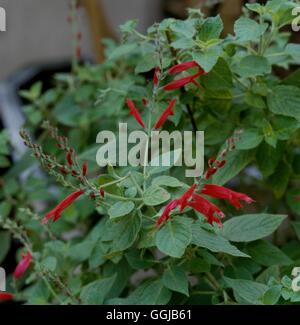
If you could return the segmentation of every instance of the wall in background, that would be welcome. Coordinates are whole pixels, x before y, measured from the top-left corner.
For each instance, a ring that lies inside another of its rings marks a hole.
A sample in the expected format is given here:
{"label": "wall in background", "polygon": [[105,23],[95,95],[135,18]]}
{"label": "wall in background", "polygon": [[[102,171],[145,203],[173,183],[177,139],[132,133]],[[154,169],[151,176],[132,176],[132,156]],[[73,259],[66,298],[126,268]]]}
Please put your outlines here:
{"label": "wall in background", "polygon": [[[7,31],[0,33],[0,80],[4,79],[19,69],[35,63],[54,62],[71,58],[72,49],[71,44],[71,28],[67,22],[68,8],[68,0],[0,0],[0,5],[6,9],[7,17]],[[140,20],[139,27],[140,31],[145,31],[148,26],[161,18],[161,0],[98,0],[102,3],[104,12],[111,27],[117,34],[119,25],[130,19],[136,18]],[[93,56],[93,49],[88,20],[85,12],[82,12],[83,54],[90,57]]]}

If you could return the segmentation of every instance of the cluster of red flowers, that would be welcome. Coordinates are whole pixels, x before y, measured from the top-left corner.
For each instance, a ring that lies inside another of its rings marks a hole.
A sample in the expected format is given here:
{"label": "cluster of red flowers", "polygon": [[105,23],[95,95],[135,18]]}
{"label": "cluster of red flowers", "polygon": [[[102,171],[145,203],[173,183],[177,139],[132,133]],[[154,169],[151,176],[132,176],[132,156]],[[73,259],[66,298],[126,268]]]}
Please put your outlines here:
{"label": "cluster of red flowers", "polygon": [[[165,207],[163,212],[161,216],[157,221],[157,227],[160,227],[161,224],[169,219],[171,211],[179,207],[181,213],[186,206],[190,207],[204,215],[210,224],[217,223],[221,228],[222,224],[221,220],[225,217],[224,213],[214,204],[200,195],[195,193],[197,186],[198,185],[194,184],[178,199],[175,199],[168,203]],[[205,184],[200,193],[215,198],[227,200],[231,204],[238,209],[242,208],[241,200],[249,204],[255,201],[245,194],[233,191],[227,188],[221,186],[210,184]]]}
{"label": "cluster of red flowers", "polygon": [[[192,83],[199,86],[196,80],[197,78],[205,73],[204,69],[195,61],[188,61],[174,66],[167,71],[171,75],[177,74],[187,70],[191,68],[197,67],[199,71],[195,74],[189,76],[174,80],[162,87],[163,90],[168,91],[178,89],[190,83]],[[154,126],[155,130],[161,128],[167,120],[169,116],[175,115],[173,109],[176,103],[176,99],[173,99],[157,121]],[[131,99],[127,99],[127,105],[130,109],[130,113],[143,128],[145,128],[145,125],[140,114],[138,110]],[[159,75],[161,71],[159,67],[156,67],[154,73],[153,82],[156,87],[159,82]],[[143,99],[143,103],[145,102]]]}

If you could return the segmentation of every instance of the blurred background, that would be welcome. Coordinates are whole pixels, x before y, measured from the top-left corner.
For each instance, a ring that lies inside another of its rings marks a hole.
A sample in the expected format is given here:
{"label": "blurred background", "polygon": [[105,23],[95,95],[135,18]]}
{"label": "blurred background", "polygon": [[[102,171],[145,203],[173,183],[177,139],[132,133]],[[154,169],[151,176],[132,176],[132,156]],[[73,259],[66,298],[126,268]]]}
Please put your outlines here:
{"label": "blurred background", "polygon": [[[67,20],[70,14],[69,0],[0,0],[0,6],[5,8],[7,17],[7,32],[0,32],[0,81],[10,76],[19,69],[38,63],[52,63],[70,60],[72,53],[72,36],[71,27]],[[82,35],[82,53],[83,57],[99,61],[103,60],[103,50],[100,39],[108,37],[119,38],[119,25],[130,19],[139,19],[139,31],[145,32],[149,25],[166,17],[184,18],[188,7],[200,8],[211,15],[221,14],[225,25],[225,32],[231,32],[234,22],[240,15],[242,6],[247,2],[256,2],[254,1],[230,0],[138,0],[81,0],[81,7],[79,11],[80,28]]]}

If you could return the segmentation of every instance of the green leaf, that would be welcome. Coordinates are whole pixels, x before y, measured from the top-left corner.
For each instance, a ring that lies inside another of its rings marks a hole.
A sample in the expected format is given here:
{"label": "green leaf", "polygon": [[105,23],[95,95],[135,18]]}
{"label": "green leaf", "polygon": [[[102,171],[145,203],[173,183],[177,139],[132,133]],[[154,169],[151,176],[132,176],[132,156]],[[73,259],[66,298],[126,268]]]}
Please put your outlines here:
{"label": "green leaf", "polygon": [[277,303],[281,296],[281,292],[282,286],[280,285],[275,285],[267,290],[264,294],[262,301],[264,305],[274,305]]}
{"label": "green leaf", "polygon": [[6,257],[7,253],[9,252],[11,241],[11,237],[9,232],[5,231],[0,231],[0,265]]}
{"label": "green leaf", "polygon": [[201,227],[201,224],[198,220],[192,227],[193,234],[192,243],[197,246],[206,248],[213,252],[220,252],[235,256],[246,257],[250,257],[244,253],[239,250],[234,246],[230,244],[228,240],[221,236],[206,230]]}
{"label": "green leaf", "polygon": [[57,259],[53,256],[49,256],[47,257],[43,260],[41,264],[42,264],[43,267],[47,270],[54,272],[56,270],[57,264]]}
{"label": "green leaf", "polygon": [[245,300],[249,303],[254,304],[262,304],[261,299],[265,293],[268,289],[268,286],[267,286],[263,284],[248,280],[240,279],[232,279],[227,277],[223,277],[224,280],[228,287],[232,288],[234,292],[235,295],[239,296]]}
{"label": "green leaf", "polygon": [[189,296],[188,285],[188,281],[187,277],[183,268],[178,266],[174,266],[176,267],[172,267],[163,273],[162,281],[165,287],[173,291],[181,293],[187,296]]}
{"label": "green leaf", "polygon": [[169,200],[171,196],[170,196],[169,192],[162,188],[158,186],[152,186],[148,188],[144,193],[143,199],[145,204],[149,206],[154,206],[159,205]]}
{"label": "green leaf", "polygon": [[234,27],[234,31],[238,40],[243,42],[250,41],[257,41],[259,38],[264,32],[266,28],[266,26],[262,25],[261,27],[255,20],[243,17],[241,17],[235,22]]}
{"label": "green leaf", "polygon": [[192,240],[192,236],[191,225],[189,221],[182,218],[177,217],[173,220],[170,220],[160,229],[156,235],[156,244],[158,249],[165,254],[174,257],[178,258],[182,257],[184,253],[186,248]]}
{"label": "green leaf", "polygon": [[239,63],[235,68],[235,71],[242,77],[246,78],[264,75],[265,74],[270,74],[271,72],[271,67],[266,58],[260,56],[252,55],[248,55],[250,56],[243,57]]}
{"label": "green leaf", "polygon": [[209,40],[214,39],[218,39],[220,36],[223,29],[223,22],[219,14],[215,17],[208,17],[202,25],[200,30],[198,34],[198,37],[201,41],[206,42]]}
{"label": "green leaf", "polygon": [[161,176],[154,179],[153,178],[152,185],[155,186],[165,186],[174,188],[178,187],[182,187],[183,185],[184,184],[177,179],[177,178],[169,176]]}
{"label": "green leaf", "polygon": [[218,171],[213,177],[213,183],[220,185],[224,185],[226,183],[230,180],[240,172],[252,161],[254,156],[254,152],[253,151],[239,150],[234,150],[227,155],[226,160],[227,161],[224,167],[218,170]]}
{"label": "green leaf", "polygon": [[117,221],[111,220],[107,223],[107,228],[109,230],[103,237],[103,241],[107,241],[106,238],[110,241],[113,240],[113,245],[112,252],[123,251],[132,246],[136,239],[140,229],[141,225],[141,217],[136,214],[121,219]]}
{"label": "green leaf", "polygon": [[174,21],[170,26],[171,30],[175,32],[176,33],[183,35],[188,38],[193,38],[194,35],[196,31],[194,26],[194,22],[191,20],[174,20]]}
{"label": "green leaf", "polygon": [[277,86],[273,88],[267,99],[269,108],[273,113],[286,116],[292,117],[300,121],[300,89],[294,86],[285,86]]}
{"label": "green leaf", "polygon": [[270,187],[272,190],[274,194],[278,199],[282,197],[285,193],[289,183],[290,177],[292,171],[290,166],[284,161],[281,161],[277,167],[274,173],[268,178],[267,183]]}
{"label": "green leaf", "polygon": [[137,19],[133,19],[131,20],[130,20],[126,22],[120,26],[120,29],[122,33],[126,33],[130,34],[133,33],[136,28],[138,24],[138,20]]}
{"label": "green leaf", "polygon": [[88,259],[90,256],[94,247],[94,242],[89,240],[86,240],[79,243],[70,247],[68,251],[68,256],[73,260],[79,263],[80,263]]}
{"label": "green leaf", "polygon": [[275,171],[284,153],[285,147],[285,145],[281,142],[277,143],[276,149],[265,142],[263,142],[259,147],[256,154],[256,159],[259,167],[265,178],[271,175],[275,172]]}
{"label": "green leaf", "polygon": [[210,72],[210,73],[202,76],[201,78],[202,82],[201,82],[204,87],[209,90],[230,89],[231,89],[233,84],[232,79],[232,73],[227,62],[223,58],[219,58],[216,64]]}
{"label": "green leaf", "polygon": [[284,79],[283,79],[282,83],[285,85],[295,86],[299,88],[300,88],[300,68],[294,71],[294,72],[290,74]]}
{"label": "green leaf", "polygon": [[189,38],[179,38],[179,39],[171,43],[171,46],[175,49],[188,49],[192,48],[195,44],[194,40]]}
{"label": "green leaf", "polygon": [[247,250],[250,255],[253,259],[256,262],[264,266],[268,266],[277,265],[281,266],[284,265],[288,265],[292,263],[293,261],[277,247],[271,244],[270,242],[262,240],[259,240],[247,246]]}
{"label": "green leaf", "polygon": [[220,46],[212,46],[202,52],[196,51],[192,54],[194,60],[198,62],[203,68],[206,72],[210,72],[210,70],[214,67],[218,60],[221,54],[222,50]]}
{"label": "green leaf", "polygon": [[295,232],[299,241],[300,241],[300,222],[292,222],[292,225]]}
{"label": "green leaf", "polygon": [[232,218],[224,223],[224,226],[221,233],[224,237],[231,241],[238,242],[248,242],[263,238],[269,235],[275,231],[280,225],[287,216],[283,215],[263,214],[250,214]]}
{"label": "green leaf", "polygon": [[245,130],[239,135],[239,138],[237,142],[236,143],[236,148],[239,150],[247,150],[255,148],[261,143],[263,139],[263,135],[261,134],[260,130],[254,128],[250,128]]}
{"label": "green leaf", "polygon": [[82,289],[80,296],[81,299],[84,305],[101,305],[103,304],[106,297],[113,285],[116,277],[116,275],[113,276],[108,278],[101,279],[90,283]]}
{"label": "green leaf", "polygon": [[113,60],[113,61],[118,59],[125,58],[123,57],[133,52],[137,49],[137,44],[132,44],[132,43],[130,44],[124,44],[119,46],[112,51],[108,59],[109,60]]}
{"label": "green leaf", "polygon": [[135,206],[133,202],[131,201],[122,201],[115,203],[108,211],[108,213],[111,219],[113,219],[125,216],[132,212]]}
{"label": "green leaf", "polygon": [[39,98],[41,94],[42,90],[42,86],[43,86],[41,82],[36,82],[38,83],[33,84],[30,89],[29,91],[25,90],[20,91],[20,96],[28,100],[33,102]]}
{"label": "green leaf", "polygon": [[168,303],[171,297],[171,293],[168,289],[164,287],[162,281],[158,280],[153,281],[149,280],[142,284],[133,292],[126,298],[119,298],[110,300],[108,304],[119,305],[164,305]]}
{"label": "green leaf", "polygon": [[157,53],[153,52],[155,53],[147,53],[146,55],[142,56],[141,60],[138,63],[135,69],[135,73],[137,74],[139,73],[143,73],[151,70],[155,68],[158,64],[158,60]]}

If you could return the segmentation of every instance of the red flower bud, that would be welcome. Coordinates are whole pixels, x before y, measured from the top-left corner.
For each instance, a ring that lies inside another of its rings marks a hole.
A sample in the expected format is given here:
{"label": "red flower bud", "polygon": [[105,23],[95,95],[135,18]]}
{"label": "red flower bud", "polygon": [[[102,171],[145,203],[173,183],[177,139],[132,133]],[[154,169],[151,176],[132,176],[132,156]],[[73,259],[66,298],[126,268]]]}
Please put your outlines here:
{"label": "red flower bud", "polygon": [[27,254],[22,253],[22,259],[17,266],[13,274],[13,276],[15,279],[19,279],[22,277],[29,267],[31,263],[32,259],[32,255],[28,252]]}
{"label": "red flower bud", "polygon": [[66,155],[66,159],[67,163],[71,166],[73,165],[72,154],[72,150],[71,150],[69,151],[68,151]]}
{"label": "red flower bud", "polygon": [[100,192],[101,197],[104,198],[105,194],[105,193],[104,189],[100,188],[99,192]]}
{"label": "red flower bud", "polygon": [[82,168],[82,175],[85,177],[87,175],[88,167],[87,162],[84,162]]}

